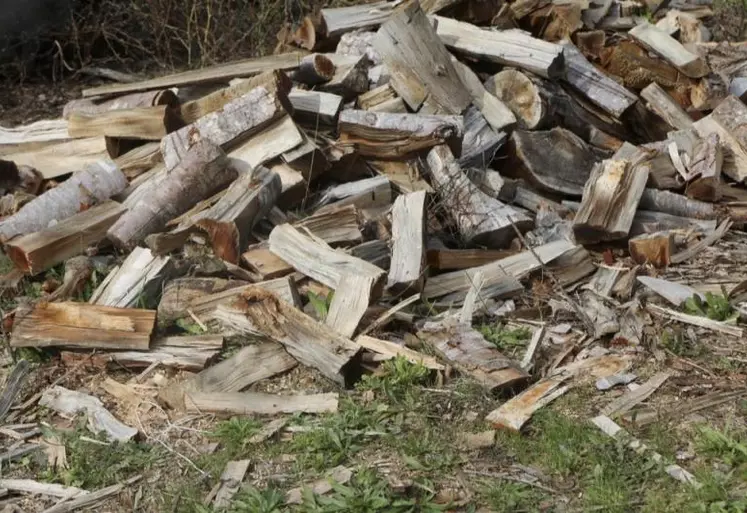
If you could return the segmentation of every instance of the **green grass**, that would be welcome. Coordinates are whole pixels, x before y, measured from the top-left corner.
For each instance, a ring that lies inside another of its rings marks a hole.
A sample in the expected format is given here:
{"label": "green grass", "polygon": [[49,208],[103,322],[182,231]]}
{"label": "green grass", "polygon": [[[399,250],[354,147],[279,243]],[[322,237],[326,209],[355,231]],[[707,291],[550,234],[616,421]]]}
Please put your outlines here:
{"label": "green grass", "polygon": [[508,355],[513,356],[517,354],[524,348],[531,337],[532,333],[530,329],[525,327],[520,327],[512,329],[508,328],[503,325],[490,325],[486,324],[478,327],[482,335],[497,348]]}
{"label": "green grass", "polygon": [[731,305],[726,295],[717,295],[710,292],[705,293],[705,299],[701,299],[700,295],[694,295],[687,299],[683,307],[684,311],[688,314],[702,316],[717,321],[723,321],[733,322],[738,318],[738,314]]}

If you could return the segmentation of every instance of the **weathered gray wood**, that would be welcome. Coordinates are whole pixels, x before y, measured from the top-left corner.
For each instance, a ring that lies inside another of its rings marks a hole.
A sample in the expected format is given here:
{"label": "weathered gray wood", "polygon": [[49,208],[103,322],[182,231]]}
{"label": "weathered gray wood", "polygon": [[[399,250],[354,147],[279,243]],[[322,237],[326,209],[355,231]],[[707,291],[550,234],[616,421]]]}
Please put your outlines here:
{"label": "weathered gray wood", "polygon": [[14,365],[13,369],[7,377],[6,381],[0,394],[0,420],[4,419],[11,407],[17,396],[21,393],[29,372],[29,363],[26,359],[21,359]]}
{"label": "weathered gray wood", "polygon": [[302,364],[315,368],[329,379],[343,385],[350,384],[356,372],[360,357],[360,347],[348,339],[338,334],[323,324],[314,320],[286,302],[258,287],[253,287],[242,292],[240,299],[229,308],[219,307],[215,313],[217,319],[232,328],[246,334],[263,336],[282,344],[291,355]]}
{"label": "weathered gray wood", "polygon": [[626,237],[630,231],[635,213],[649,175],[648,165],[624,160],[607,160],[595,166],[584,189],[580,208],[574,219],[573,227],[576,240],[582,243],[594,243],[604,240],[613,240]]}
{"label": "weathered gray wood", "polygon": [[618,118],[637,101],[637,96],[602,72],[585,58],[579,50],[569,41],[560,44],[563,49],[566,71],[564,79],[573,87],[584,95],[589,100],[600,108],[614,117]]}
{"label": "weathered gray wood", "polygon": [[684,284],[673,282],[663,279],[655,278],[647,276],[640,276],[636,279],[649,289],[662,297],[678,308],[688,299],[694,296],[697,296],[704,300],[706,298],[695,289]]}
{"label": "weathered gray wood", "polygon": [[249,282],[237,280],[228,280],[211,277],[189,277],[187,278],[179,278],[168,281],[164,286],[158,306],[158,318],[160,322],[172,323],[178,319],[188,316],[187,309],[191,308],[190,301],[233,288],[249,284]]}
{"label": "weathered gray wood", "polygon": [[150,188],[141,195],[135,205],[110,228],[108,236],[117,246],[127,248],[133,247],[151,233],[162,231],[165,227],[167,222],[184,213],[198,202],[212,195],[227,185],[237,177],[236,170],[229,166],[226,155],[220,148],[205,140],[200,140],[189,148],[185,157],[159,181],[157,187]]}
{"label": "weathered gray wood", "polygon": [[228,150],[233,141],[247,138],[286,114],[282,93],[276,89],[260,86],[225,104],[222,109],[208,114],[163,138],[161,142],[161,150],[166,168],[170,170],[186,157],[187,153],[197,140],[207,141]]}
{"label": "weathered gray wood", "polygon": [[274,294],[287,303],[295,307],[300,309],[302,306],[301,298],[294,280],[290,276],[260,282],[253,284],[247,284],[218,291],[213,293],[192,298],[189,302],[187,308],[199,318],[207,320],[212,320],[216,310],[219,306],[224,309],[230,309],[237,301],[243,292],[253,287],[259,287],[262,289]]}
{"label": "weathered gray wood", "polygon": [[521,68],[546,78],[560,77],[564,69],[563,48],[558,45],[534,38],[525,32],[517,30],[496,31],[483,29],[467,23],[439,16],[429,16],[435,22],[437,35],[446,46],[460,54],[494,63]]}
{"label": "weathered gray wood", "polygon": [[446,214],[454,220],[462,237],[471,243],[479,244],[494,248],[506,246],[516,235],[515,228],[523,232],[529,230],[533,224],[530,218],[518,210],[506,205],[482,192],[472,183],[460,168],[453,155],[446,145],[435,146],[428,154],[427,160],[433,184],[444,205]]}
{"label": "weathered gray wood", "polygon": [[381,55],[384,64],[391,73],[390,85],[413,111],[417,111],[426,101],[441,114],[461,114],[471,101],[470,93],[465,89],[446,49],[417,1],[409,1],[394,11],[378,31],[374,43],[375,50]]}
{"label": "weathered gray wood", "polygon": [[325,324],[338,333],[348,338],[352,338],[355,333],[360,322],[369,306],[371,296],[365,292],[370,291],[376,284],[376,278],[372,276],[349,274],[342,277],[336,289],[325,320]]}
{"label": "weathered gray wood", "polygon": [[374,176],[376,177],[362,179],[333,186],[322,192],[320,197],[315,204],[317,208],[332,203],[336,206],[340,205],[339,201],[352,197],[360,195],[376,194],[378,192],[383,192],[382,187],[385,189],[391,187],[388,178],[384,176]]}
{"label": "weathered gray wood", "polygon": [[326,28],[326,35],[330,38],[337,38],[345,33],[357,30],[365,30],[375,28],[385,22],[398,5],[398,2],[392,2],[382,1],[380,2],[357,5],[348,7],[330,8],[321,9],[321,16]]}
{"label": "weathered gray wood", "polygon": [[304,143],[304,135],[289,115],[284,115],[260,132],[255,134],[228,153],[231,165],[240,173],[249,172],[261,165],[270,163],[274,159],[295,149]]}
{"label": "weathered gray wood", "polygon": [[444,143],[449,144],[455,154],[460,155],[463,135],[463,122],[461,116],[405,114],[379,113],[359,110],[347,110],[340,113],[339,124],[340,142],[353,146],[361,155],[382,158],[401,158],[409,154]]}
{"label": "weathered gray wood", "polygon": [[226,509],[230,507],[232,498],[239,490],[242,482],[251,464],[251,460],[247,460],[229,461],[227,464],[220,477],[220,487],[217,492],[214,500],[213,505],[216,510]]}
{"label": "weathered gray wood", "polygon": [[668,191],[664,191],[656,189],[646,188],[641,196],[639,207],[642,209],[655,212],[660,212],[681,217],[699,219],[715,219],[719,217],[719,211],[715,205],[705,202],[687,198],[687,197]]}
{"label": "weathered gray wood", "polygon": [[650,50],[656,53],[669,62],[685,75],[694,78],[699,78],[707,75],[710,71],[708,66],[703,58],[689,51],[680,43],[664,31],[647,22],[643,22],[629,31],[629,34],[644,46]]}
{"label": "weathered gray wood", "polygon": [[425,208],[426,194],[423,190],[422,191],[399,196],[395,202],[392,211],[392,255],[387,282],[387,287],[398,294],[407,291],[418,291],[422,289],[425,277],[424,273],[425,255],[425,223],[426,217]]}
{"label": "weathered gray wood", "polygon": [[34,275],[44,271],[70,258],[85,252],[89,246],[98,243],[106,237],[107,230],[124,214],[125,210],[119,203],[112,201],[107,201],[67,218],[52,226],[30,234],[15,238],[8,242],[5,248],[6,255],[24,272]]}
{"label": "weathered gray wood", "polygon": [[661,118],[675,130],[684,130],[692,127],[693,121],[689,114],[657,83],[653,82],[641,91],[641,96],[646,102],[646,107]]}
{"label": "weathered gray wood", "polygon": [[373,88],[369,91],[358,96],[357,101],[357,107],[363,110],[374,110],[374,107],[390,100],[396,99],[398,97],[396,92],[392,87],[390,83],[389,83]]}
{"label": "weathered gray wood", "polygon": [[551,193],[580,196],[598,158],[594,151],[580,138],[564,128],[558,127],[548,131],[514,131],[511,137],[511,154],[516,162],[514,169],[518,169],[530,182]]}
{"label": "weathered gray wood", "polygon": [[693,156],[689,166],[693,179],[687,186],[685,193],[688,197],[699,200],[713,202],[717,201],[722,197],[721,182],[721,174],[723,163],[723,154],[718,134],[712,133],[706,137],[702,138],[696,146]]}
{"label": "weathered gray wood", "polygon": [[150,250],[136,246],[119,267],[114,268],[94,291],[89,300],[90,304],[125,308],[143,304],[149,304],[161,294],[161,287],[171,268],[170,257],[159,257],[152,254]]}
{"label": "weathered gray wood", "polygon": [[510,108],[493,94],[487,91],[477,75],[465,64],[452,57],[452,61],[459,76],[464,86],[471,96],[473,105],[477,108],[491,127],[498,132],[511,127],[516,124],[517,120]]}
{"label": "weathered gray wood", "polygon": [[711,133],[716,133],[719,137],[721,145],[724,151],[723,173],[735,180],[740,182],[747,178],[747,131],[743,130],[747,122],[747,106],[734,96],[729,96],[716,107],[711,114],[692,124],[702,138],[708,137]]}
{"label": "weathered gray wood", "polygon": [[354,341],[369,351],[392,358],[399,356],[403,357],[415,365],[420,364],[432,370],[444,370],[445,366],[434,357],[422,354],[403,345],[393,342],[379,339],[365,335],[360,335]]}
{"label": "weathered gray wood", "polygon": [[486,169],[492,162],[498,149],[503,145],[507,138],[505,132],[497,132],[490,126],[480,110],[470,105],[464,115],[464,134],[462,146],[462,153],[459,159],[460,167],[469,168]]}
{"label": "weathered gray wood", "polygon": [[313,91],[297,89],[293,89],[288,96],[288,98],[293,108],[293,117],[301,123],[305,123],[313,126],[318,122],[325,125],[336,125],[338,116],[342,106],[343,101],[342,97],[334,94],[317,91]]}
{"label": "weathered gray wood", "polygon": [[187,411],[197,412],[220,413],[228,415],[271,415],[299,413],[333,413],[337,411],[338,405],[338,393],[331,393],[296,395],[282,395],[254,392],[245,392],[243,393],[197,393],[189,394],[186,401],[187,405]]}
{"label": "weathered gray wood", "polygon": [[362,234],[359,226],[357,208],[353,205],[346,205],[336,208],[331,208],[323,211],[319,211],[308,217],[294,224],[294,226],[304,231],[309,230],[314,236],[324,240],[327,244],[334,245],[338,245],[342,244],[347,245],[357,243],[362,240]]}

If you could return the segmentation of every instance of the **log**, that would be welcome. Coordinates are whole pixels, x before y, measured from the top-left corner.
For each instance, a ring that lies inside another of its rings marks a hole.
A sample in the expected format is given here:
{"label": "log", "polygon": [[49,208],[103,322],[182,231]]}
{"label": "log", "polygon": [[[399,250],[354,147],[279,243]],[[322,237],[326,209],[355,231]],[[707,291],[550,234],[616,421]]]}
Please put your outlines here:
{"label": "log", "polygon": [[435,21],[437,34],[446,47],[458,53],[475,59],[508,66],[512,66],[529,71],[545,78],[560,77],[564,70],[563,47],[534,38],[522,31],[516,30],[493,31],[483,29],[467,23],[439,16],[429,16]]}
{"label": "log", "polygon": [[169,233],[147,236],[146,243],[159,255],[182,246],[195,229],[206,233],[214,253],[217,257],[230,263],[238,264],[241,248],[245,247],[255,224],[269,212],[280,195],[281,189],[280,177],[262,165],[250,172],[244,173],[235,180],[215,204],[209,208],[183,219],[175,230]]}
{"label": "log", "polygon": [[532,228],[533,222],[528,216],[510,206],[506,205],[482,192],[464,174],[447,146],[441,145],[434,148],[428,153],[427,160],[432,179],[432,183],[446,209],[446,214],[452,218],[464,240],[470,243],[483,245],[489,248],[502,247],[506,245],[516,236],[515,229],[524,232]]}
{"label": "log", "polygon": [[721,182],[721,174],[723,162],[723,153],[719,141],[719,135],[711,132],[707,137],[701,139],[696,148],[690,166],[691,174],[695,177],[687,186],[685,193],[689,198],[710,202],[717,202],[722,197]]}
{"label": "log", "polygon": [[635,213],[649,175],[649,169],[647,165],[625,160],[605,160],[594,167],[584,189],[581,205],[574,219],[573,230],[577,241],[584,244],[596,243],[605,240],[614,240],[626,237],[630,231]]}
{"label": "log", "polygon": [[294,88],[289,94],[288,98],[293,109],[293,118],[300,123],[304,123],[314,127],[318,123],[325,125],[336,125],[339,114],[341,110],[343,101],[342,97],[334,94],[317,91],[309,91]]}
{"label": "log", "polygon": [[81,93],[84,98],[99,96],[113,96],[127,93],[157,89],[165,89],[177,86],[228,82],[231,78],[248,77],[267,71],[276,70],[288,70],[296,68],[305,54],[304,52],[293,52],[283,54],[243,60],[205,68],[183,72],[134,83],[126,84],[113,84],[86,89]]}
{"label": "log", "polygon": [[511,146],[510,154],[516,163],[514,167],[533,184],[551,193],[575,196],[580,196],[598,158],[597,154],[579,137],[567,130],[558,127],[548,131],[514,131],[510,138]]}
{"label": "log", "polygon": [[286,277],[235,287],[208,295],[204,295],[193,299],[189,302],[189,309],[199,317],[211,319],[215,318],[215,312],[219,307],[225,310],[231,309],[240,297],[243,292],[253,287],[258,287],[269,292],[274,294],[287,303],[299,309],[303,308],[299,292],[293,279],[289,276]]}
{"label": "log", "polygon": [[129,138],[145,140],[159,140],[171,132],[180,128],[184,125],[176,109],[163,105],[159,106],[107,111],[97,114],[72,114],[68,120],[68,130],[71,136],[77,138],[106,136],[106,137]]}
{"label": "log", "polygon": [[417,0],[412,0],[405,3],[393,12],[379,30],[373,44],[391,75],[390,85],[413,111],[418,111],[426,101],[440,114],[461,114],[471,101],[470,93],[465,88],[452,62],[450,55],[439,38]]}
{"label": "log", "polygon": [[108,439],[122,443],[129,441],[137,435],[138,430],[124,424],[117,419],[107,410],[99,399],[90,395],[70,390],[60,386],[55,386],[44,391],[39,401],[39,405],[48,408],[68,417],[74,417],[82,413],[86,415],[89,427],[94,433],[105,432]]}
{"label": "log", "polygon": [[619,118],[637,101],[637,97],[623,86],[598,69],[584,57],[580,51],[568,40],[560,44],[563,49],[566,71],[564,80],[591,102],[612,116]]}
{"label": "log", "polygon": [[281,99],[285,98],[291,90],[292,83],[286,74],[279,70],[272,70],[260,74],[254,77],[247,79],[238,80],[229,87],[222,88],[188,102],[181,107],[182,119],[188,124],[196,122],[199,118],[222,109],[229,103],[245,95],[257,87],[264,87],[269,91],[277,91]]}
{"label": "log", "polygon": [[257,392],[245,392],[243,393],[196,393],[188,395],[187,406],[187,412],[198,412],[219,413],[229,415],[270,415],[304,413],[335,413],[338,408],[338,393],[332,393],[293,395],[280,395]]}
{"label": "log", "polygon": [[392,211],[392,254],[387,283],[387,288],[391,289],[393,293],[400,294],[416,292],[422,289],[425,278],[425,247],[426,195],[424,191],[398,196]]}
{"label": "log", "polygon": [[446,296],[448,300],[459,301],[463,300],[474,281],[474,277],[477,272],[483,273],[484,279],[484,284],[479,296],[484,299],[512,294],[523,289],[518,280],[577,247],[568,240],[558,240],[535,248],[531,251],[526,251],[477,267],[466,270],[459,270],[434,276],[427,281],[422,294],[424,299],[432,299]]}
{"label": "log", "polygon": [[692,127],[693,121],[690,115],[682,108],[680,104],[655,82],[653,82],[640,92],[642,98],[646,101],[646,108],[657,115],[669,125],[672,130],[684,130]]}
{"label": "log", "polygon": [[106,277],[93,292],[89,300],[90,304],[123,308],[133,307],[137,305],[145,305],[153,307],[161,293],[162,284],[173,268],[169,257],[159,257],[153,254],[148,249],[136,247],[120,265],[111,270]]}
{"label": "log", "polygon": [[472,99],[472,103],[484,117],[488,124],[497,132],[514,126],[517,121],[516,117],[508,106],[493,94],[487,90],[478,77],[468,66],[452,57],[452,61],[459,76],[462,83],[469,93]]}
{"label": "log", "polygon": [[371,300],[370,295],[365,292],[370,291],[376,286],[377,277],[367,275],[345,274],[341,279],[335,291],[324,323],[330,328],[344,337],[352,338],[356,331],[360,322],[367,310]]}
{"label": "log", "polygon": [[379,267],[384,270],[388,270],[390,263],[390,249],[387,241],[376,239],[371,241],[365,242],[351,248],[348,252],[354,257],[359,258]]}
{"label": "log", "polygon": [[359,110],[345,110],[340,115],[338,128],[340,143],[354,147],[363,156],[379,158],[406,158],[409,154],[442,144],[448,144],[455,156],[461,154],[461,146],[463,134],[463,122],[459,116],[377,113]]}
{"label": "log", "polygon": [[120,248],[132,248],[150,234],[164,229],[167,222],[183,213],[199,201],[211,196],[236,178],[236,171],[228,165],[226,156],[220,148],[202,139],[189,148],[183,160],[163,178],[157,187],[146,191],[136,204],[111,227],[107,237]]}
{"label": "log", "polygon": [[467,269],[482,266],[517,253],[517,251],[507,250],[493,250],[471,249],[462,250],[454,249],[428,249],[426,257],[428,267],[437,270],[454,270]]}
{"label": "log", "polygon": [[649,264],[658,268],[667,267],[670,263],[670,258],[675,252],[675,245],[674,234],[670,232],[656,232],[656,233],[640,235],[632,238],[628,241],[628,247],[631,258],[634,262],[642,265]]}
{"label": "log", "polygon": [[655,212],[660,212],[680,217],[699,219],[717,219],[719,216],[719,211],[714,204],[701,201],[685,198],[687,197],[672,192],[646,188],[641,196],[639,207],[642,209]]}
{"label": "log", "polygon": [[312,87],[329,81],[334,77],[336,69],[335,65],[329,58],[322,54],[312,54],[306,56],[301,60],[297,69],[289,75],[294,82],[299,82]]}
{"label": "log", "polygon": [[551,119],[551,110],[539,92],[539,85],[523,73],[517,70],[509,69],[500,72],[488,79],[485,84],[486,91],[494,95],[506,104],[515,116],[519,128],[533,130],[541,128],[549,123]]}
{"label": "log", "polygon": [[241,141],[260,131],[287,113],[285,106],[287,99],[280,91],[260,85],[240,97],[225,104],[222,109],[208,114],[163,138],[161,142],[161,150],[166,168],[173,169],[185,157],[195,140],[207,141],[214,145],[230,150],[232,143]]}
{"label": "log", "polygon": [[290,115],[283,115],[280,119],[272,123],[261,132],[257,133],[228,153],[232,164],[240,173],[247,172],[295,149],[300,147],[306,139],[303,133],[295,124]]}
{"label": "log", "polygon": [[341,96],[344,101],[350,101],[359,95],[367,91],[369,82],[368,74],[371,63],[367,56],[346,56],[331,54],[326,54],[334,63],[336,67],[335,76],[328,82],[317,86],[317,90]]}
{"label": "log", "polygon": [[228,309],[219,307],[215,314],[218,320],[242,333],[263,336],[282,344],[291,355],[302,364],[315,368],[332,381],[347,386],[351,384],[357,372],[360,359],[360,347],[348,339],[338,334],[323,324],[315,321],[291,305],[279,299],[276,295],[267,292],[258,287],[246,289],[242,294],[241,298]]}
{"label": "log", "polygon": [[370,292],[374,296],[380,295],[379,286],[384,274],[383,270],[362,260],[332,249],[315,241],[290,225],[286,224],[274,227],[269,237],[270,251],[291,265],[298,271],[332,289],[337,289],[344,275],[356,275],[373,277],[375,286]]}
{"label": "log", "polygon": [[326,37],[336,39],[346,33],[361,30],[368,30],[376,28],[386,21],[399,3],[393,2],[381,1],[374,3],[364,4],[347,7],[331,8],[325,8],[321,9],[321,17],[326,28]]}
{"label": "log", "polygon": [[486,119],[477,107],[469,106],[463,117],[464,123],[464,134],[462,148],[462,153],[459,159],[459,165],[466,168],[486,169],[492,162],[497,152],[506,140],[506,134],[502,132],[496,132],[488,123]]}
{"label": "log", "polygon": [[695,122],[693,126],[702,138],[706,138],[712,133],[717,134],[724,152],[723,173],[736,181],[741,182],[747,177],[747,136],[744,127],[747,122],[747,106],[734,96],[729,96],[709,115]]}
{"label": "log", "polygon": [[138,309],[107,307],[71,302],[40,303],[27,315],[15,321],[10,343],[11,347],[75,347],[91,349],[102,349],[147,350],[155,323],[155,311]]}
{"label": "log", "polygon": [[27,149],[38,149],[39,146],[32,146],[37,143],[45,144],[54,141],[66,141],[70,139],[67,129],[67,122],[63,119],[54,119],[52,120],[42,120],[26,125],[10,128],[0,127],[0,147],[3,155],[9,148],[17,148],[23,145],[33,145]]}
{"label": "log", "polygon": [[628,32],[634,39],[651,51],[659,55],[670,63],[686,76],[693,78],[699,78],[707,75],[710,71],[708,66],[704,59],[697,55],[689,51],[680,43],[664,31],[647,22],[643,22]]}
{"label": "log", "polygon": [[14,237],[38,231],[72,216],[123,191],[127,185],[126,177],[122,173],[111,161],[100,161],[87,168],[74,174],[63,183],[39,196],[25,205],[14,215],[0,222],[0,242],[6,242]]}
{"label": "log", "polygon": [[85,252],[89,246],[98,243],[106,237],[107,230],[125,213],[125,209],[119,203],[112,201],[107,201],[67,218],[48,228],[13,239],[6,244],[6,253],[16,266],[24,272],[33,275],[38,274],[70,258]]}
{"label": "log", "polygon": [[[154,340],[149,351],[122,351],[99,353],[89,355],[92,363],[97,366],[104,367],[111,362],[117,368],[139,369],[147,368],[156,364],[162,367],[198,372],[204,369],[209,362],[219,355],[223,347],[224,339],[223,335],[198,335],[194,336],[172,336],[164,337]],[[62,352],[61,359],[69,365],[77,364],[80,353]]]}
{"label": "log", "polygon": [[62,115],[64,119],[68,119],[72,114],[85,115],[95,115],[110,111],[159,106],[163,105],[173,108],[178,107],[180,102],[178,97],[173,90],[167,89],[163,89],[125,95],[110,99],[99,100],[95,99],[82,98],[72,100],[65,104]]}

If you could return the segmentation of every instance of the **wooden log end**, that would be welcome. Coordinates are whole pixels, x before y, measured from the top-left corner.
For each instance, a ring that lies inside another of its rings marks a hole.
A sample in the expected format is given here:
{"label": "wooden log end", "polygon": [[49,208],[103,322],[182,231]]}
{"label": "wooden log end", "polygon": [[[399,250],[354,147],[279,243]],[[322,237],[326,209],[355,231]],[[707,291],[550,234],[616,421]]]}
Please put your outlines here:
{"label": "wooden log end", "polygon": [[674,238],[673,234],[664,232],[640,235],[629,240],[628,245],[630,255],[634,262],[641,264],[650,264],[658,268],[669,266],[671,256],[675,251]]}
{"label": "wooden log end", "polygon": [[240,251],[239,253],[240,239],[239,232],[234,222],[221,222],[210,219],[203,219],[197,222],[197,227],[204,231],[209,239],[215,256],[227,262],[238,265],[239,261]]}

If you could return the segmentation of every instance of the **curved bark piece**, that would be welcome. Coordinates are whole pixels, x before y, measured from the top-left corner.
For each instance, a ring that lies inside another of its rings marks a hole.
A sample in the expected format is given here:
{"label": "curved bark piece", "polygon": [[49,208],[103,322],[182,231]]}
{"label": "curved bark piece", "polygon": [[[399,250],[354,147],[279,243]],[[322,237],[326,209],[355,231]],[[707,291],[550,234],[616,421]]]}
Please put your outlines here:
{"label": "curved bark piece", "polygon": [[532,130],[537,129],[548,122],[551,116],[550,110],[540,93],[538,86],[523,73],[517,70],[505,70],[498,73],[486,81],[485,86],[486,90],[508,105],[511,112],[515,115],[520,128]]}

